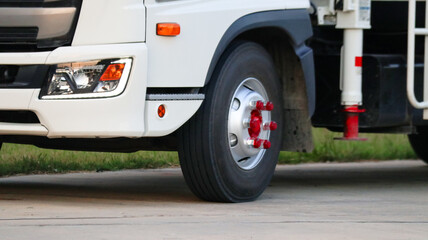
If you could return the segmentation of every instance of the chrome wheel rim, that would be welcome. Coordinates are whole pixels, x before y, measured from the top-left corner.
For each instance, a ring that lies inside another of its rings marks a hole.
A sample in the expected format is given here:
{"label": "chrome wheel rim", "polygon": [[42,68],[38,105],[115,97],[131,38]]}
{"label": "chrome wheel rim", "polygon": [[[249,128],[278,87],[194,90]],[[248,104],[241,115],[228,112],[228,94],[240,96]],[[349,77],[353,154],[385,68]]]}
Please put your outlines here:
{"label": "chrome wheel rim", "polygon": [[[267,150],[260,148],[255,148],[252,144],[255,138],[252,132],[250,136],[250,121],[254,113],[255,109],[254,103],[259,101],[264,102],[268,102],[269,100],[267,93],[262,83],[257,78],[247,78],[239,85],[234,93],[229,106],[228,123],[228,139],[229,149],[234,161],[241,169],[248,170],[254,169],[261,161]],[[259,111],[262,121],[260,133],[257,135],[258,139],[269,140],[271,130],[263,128],[263,124],[271,121],[271,111]]]}

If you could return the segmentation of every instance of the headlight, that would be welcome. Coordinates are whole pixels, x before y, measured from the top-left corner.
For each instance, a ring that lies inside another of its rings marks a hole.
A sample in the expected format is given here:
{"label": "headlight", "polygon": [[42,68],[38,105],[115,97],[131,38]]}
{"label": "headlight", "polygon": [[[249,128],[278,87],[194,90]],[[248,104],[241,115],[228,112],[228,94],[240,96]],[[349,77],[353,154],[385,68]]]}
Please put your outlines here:
{"label": "headlight", "polygon": [[132,59],[128,58],[123,59],[113,59],[59,64],[55,66],[55,70],[50,74],[47,86],[41,91],[41,99],[54,99],[77,98],[87,98],[110,97],[118,95],[123,92],[127,82],[131,67]]}

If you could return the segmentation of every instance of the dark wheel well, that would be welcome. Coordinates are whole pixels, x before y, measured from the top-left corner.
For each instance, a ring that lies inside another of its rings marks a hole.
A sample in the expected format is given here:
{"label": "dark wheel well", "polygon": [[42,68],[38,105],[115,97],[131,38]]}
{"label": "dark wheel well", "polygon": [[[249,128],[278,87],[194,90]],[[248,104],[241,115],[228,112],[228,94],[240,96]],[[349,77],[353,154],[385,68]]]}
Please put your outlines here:
{"label": "dark wheel well", "polygon": [[276,70],[281,79],[283,86],[282,96],[284,103],[284,119],[286,123],[283,127],[284,138],[282,150],[304,152],[309,152],[313,150],[312,127],[308,105],[308,98],[306,88],[306,83],[301,63],[293,48],[291,40],[287,33],[280,29],[275,27],[267,27],[250,30],[239,35],[234,41],[240,40],[256,42],[265,48],[269,53],[274,61]]}

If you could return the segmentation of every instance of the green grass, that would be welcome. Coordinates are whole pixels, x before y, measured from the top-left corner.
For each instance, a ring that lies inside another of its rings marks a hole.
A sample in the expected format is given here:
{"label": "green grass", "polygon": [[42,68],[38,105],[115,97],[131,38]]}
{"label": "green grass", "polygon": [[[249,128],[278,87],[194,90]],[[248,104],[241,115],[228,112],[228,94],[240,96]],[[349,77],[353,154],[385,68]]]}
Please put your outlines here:
{"label": "green grass", "polygon": [[[3,148],[0,152],[0,176],[19,174],[46,173],[60,173],[74,171],[100,171],[143,168],[157,168],[179,166],[178,154],[174,152],[158,152],[142,151],[128,154],[116,153],[102,153],[50,150],[40,149],[34,146],[11,144],[3,144]],[[311,153],[297,153],[283,152],[280,154],[279,163],[286,164],[292,164],[312,162],[320,162],[339,161],[343,162],[361,160],[411,159],[415,159],[416,157],[409,144],[406,135],[366,134],[361,136],[370,138],[368,142],[352,142],[334,141],[333,138],[341,136],[340,133],[333,133],[323,129],[314,129],[315,150]]]}
{"label": "green grass", "polygon": [[279,159],[279,163],[284,164],[291,164],[313,162],[329,162],[333,161],[342,162],[347,162],[359,160],[380,160],[403,159],[416,159],[417,157],[413,151],[409,143],[406,135],[400,134],[360,134],[360,137],[368,138],[368,141],[361,142],[357,141],[342,141],[332,140],[336,137],[341,137],[343,133],[334,133],[324,129],[313,129],[314,136],[315,148],[313,152],[309,153],[303,153],[281,152]]}
{"label": "green grass", "polygon": [[33,146],[13,144],[4,144],[0,154],[0,176],[19,174],[44,173],[60,173],[74,171],[111,171],[125,169],[148,168],[157,168],[178,166],[178,154],[174,152],[161,152],[141,151],[134,153],[109,153],[87,152],[52,150],[41,149]]}

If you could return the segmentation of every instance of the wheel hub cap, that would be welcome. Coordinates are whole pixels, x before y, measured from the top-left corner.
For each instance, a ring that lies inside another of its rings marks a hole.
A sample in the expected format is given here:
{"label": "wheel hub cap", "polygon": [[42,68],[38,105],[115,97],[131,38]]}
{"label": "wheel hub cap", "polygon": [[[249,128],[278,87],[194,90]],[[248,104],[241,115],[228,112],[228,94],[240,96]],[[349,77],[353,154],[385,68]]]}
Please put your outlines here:
{"label": "wheel hub cap", "polygon": [[248,78],[241,83],[235,92],[229,108],[228,130],[229,138],[229,148],[235,162],[243,169],[250,170],[256,167],[260,162],[267,149],[271,148],[271,142],[269,141],[270,131],[277,129],[277,124],[271,120],[271,112],[274,107],[273,103],[268,101],[268,96],[262,84],[256,78]]}

